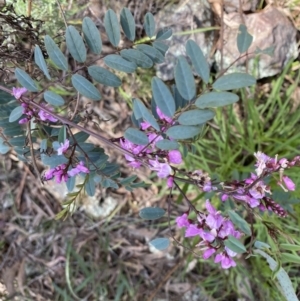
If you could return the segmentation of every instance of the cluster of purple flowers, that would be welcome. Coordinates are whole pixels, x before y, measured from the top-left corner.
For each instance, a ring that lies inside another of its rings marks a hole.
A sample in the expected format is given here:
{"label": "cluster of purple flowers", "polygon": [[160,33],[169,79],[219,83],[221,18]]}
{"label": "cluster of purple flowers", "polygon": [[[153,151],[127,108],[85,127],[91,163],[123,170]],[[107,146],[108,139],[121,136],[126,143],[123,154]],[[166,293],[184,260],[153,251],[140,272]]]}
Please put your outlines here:
{"label": "cluster of purple flowers", "polygon": [[241,237],[241,232],[235,230],[233,223],[229,220],[224,218],[211,204],[208,199],[206,202],[206,207],[208,214],[197,212],[197,220],[195,221],[188,219],[188,213],[185,213],[181,216],[176,218],[176,223],[179,228],[186,227],[185,237],[190,237],[199,236],[202,240],[198,245],[203,252],[203,258],[206,259],[210,258],[213,254],[217,253],[214,260],[216,263],[220,262],[223,269],[227,269],[236,266],[235,260],[231,259],[237,255],[237,254],[224,245],[223,242],[230,235],[238,239]]}
{"label": "cluster of purple flowers", "polygon": [[[163,178],[168,178],[167,183],[168,187],[172,187],[173,184],[172,169],[170,164],[180,164],[182,161],[181,153],[177,150],[171,150],[167,151],[161,150],[156,147],[156,143],[164,138],[154,130],[148,122],[141,122],[141,129],[145,131],[150,128],[151,130],[146,133],[149,143],[147,146],[137,145],[124,138],[120,139],[120,145],[125,149],[132,153],[135,156],[125,155],[126,159],[133,168],[139,168],[142,164],[139,160],[139,158],[144,159],[143,161],[146,162],[151,170],[156,171],[158,177]],[[163,132],[166,126],[173,123],[172,119],[168,117],[161,112],[158,107],[156,110],[159,117],[160,121],[163,124],[162,129]]]}
{"label": "cluster of purple flowers", "polygon": [[[34,117],[42,121],[43,121],[57,122],[57,119],[53,117],[53,116],[42,110],[38,110],[34,108],[32,108],[26,103],[20,103],[23,108],[23,112],[22,113],[27,116],[26,117],[19,120],[19,124],[25,124],[27,123]],[[22,97],[23,94],[27,92],[27,88],[15,88],[14,86],[12,95],[18,100]],[[53,108],[48,108],[51,109]]]}

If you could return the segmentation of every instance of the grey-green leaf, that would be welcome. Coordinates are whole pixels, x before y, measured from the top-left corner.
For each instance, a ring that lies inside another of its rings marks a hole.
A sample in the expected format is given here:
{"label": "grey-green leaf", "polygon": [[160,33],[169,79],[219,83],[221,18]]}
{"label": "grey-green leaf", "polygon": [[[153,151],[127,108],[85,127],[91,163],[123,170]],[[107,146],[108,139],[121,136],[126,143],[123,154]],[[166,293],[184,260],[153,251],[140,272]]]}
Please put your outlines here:
{"label": "grey-green leaf", "polygon": [[67,27],[66,34],[66,42],[68,49],[70,52],[72,56],[76,61],[81,63],[85,62],[86,58],[87,51],[82,38],[81,36],[74,26],[71,25]]}
{"label": "grey-green leaf", "polygon": [[67,71],[68,69],[68,63],[66,58],[63,54],[59,48],[55,43],[50,36],[46,35],[44,40],[45,46],[45,47],[50,58],[53,62],[59,69]]}
{"label": "grey-green leaf", "polygon": [[76,74],[74,74],[71,79],[72,83],[72,84],[77,91],[81,94],[85,96],[90,99],[95,100],[99,100],[101,99],[101,95],[97,88],[90,82],[87,79],[80,75]]}
{"label": "grey-green leaf", "polygon": [[210,72],[210,68],[206,59],[204,56],[202,51],[200,47],[192,40],[188,40],[186,44],[186,51],[191,60],[193,65],[196,72],[202,79],[206,84],[209,82]]}
{"label": "grey-green leaf", "polygon": [[181,108],[185,107],[188,101],[182,97],[177,88],[176,85],[172,85],[172,93],[174,97],[176,108],[176,110],[180,108]]}
{"label": "grey-green leaf", "polygon": [[154,128],[158,131],[160,130],[160,128],[155,118],[154,117],[145,106],[139,99],[133,99],[133,105],[135,116],[138,119],[142,118],[146,121]]}
{"label": "grey-green leaf", "polygon": [[229,235],[227,240],[224,241],[224,245],[234,252],[241,254],[247,251],[244,245],[237,239],[234,237],[235,236]]}
{"label": "grey-green leaf", "polygon": [[139,215],[142,219],[149,220],[155,220],[160,218],[165,214],[165,210],[161,208],[157,207],[147,207],[140,210]]}
{"label": "grey-green leaf", "polygon": [[192,110],[184,112],[179,116],[178,121],[180,124],[185,125],[200,125],[205,123],[209,120],[210,120],[215,117],[215,112],[211,110],[199,110],[195,109],[197,110]]}
{"label": "grey-green leaf", "polygon": [[235,94],[230,92],[210,92],[200,96],[196,101],[195,104],[198,107],[202,109],[202,108],[215,107],[219,107],[229,105],[238,101],[239,99],[238,95]]}
{"label": "grey-green leaf", "polygon": [[120,17],[120,22],[123,30],[126,36],[130,41],[134,41],[135,39],[135,31],[136,33],[135,25],[135,21],[133,16],[128,8],[124,7],[121,12]]}
{"label": "grey-green leaf", "polygon": [[89,176],[89,178],[87,182],[85,184],[85,189],[86,193],[90,196],[94,196],[95,194],[95,183],[93,179],[93,177]]}
{"label": "grey-green leaf", "polygon": [[161,140],[155,143],[156,147],[160,148],[158,149],[167,150],[172,150],[179,149],[179,145],[177,141],[173,141],[166,139],[162,139],[164,140]]}
{"label": "grey-green leaf", "polygon": [[148,138],[146,134],[145,133],[134,128],[129,128],[125,131],[124,135],[125,139],[129,140],[130,141],[135,144],[140,145],[146,145],[150,142],[148,142]]}
{"label": "grey-green leaf", "polygon": [[22,106],[18,106],[12,110],[9,116],[9,122],[14,122],[18,120],[23,114],[23,108]]}
{"label": "grey-green leaf", "polygon": [[238,214],[234,211],[233,210],[229,210],[228,213],[231,220],[239,229],[249,236],[251,235],[251,229],[248,223]]}
{"label": "grey-green leaf", "polygon": [[166,133],[170,138],[179,140],[190,139],[201,133],[202,127],[200,126],[193,126],[179,125],[175,125],[167,130]]}
{"label": "grey-green leaf", "polygon": [[164,57],[160,51],[153,47],[149,45],[143,44],[138,44],[136,47],[137,49],[145,54],[149,57],[150,57],[153,62],[153,63],[157,63],[159,64],[164,62]]}
{"label": "grey-green leaf", "polygon": [[10,147],[4,143],[4,141],[1,137],[0,140],[0,153],[4,155],[5,154],[10,150]]}
{"label": "grey-green leaf", "polygon": [[168,248],[168,247],[170,243],[170,242],[168,238],[157,238],[153,240],[148,243],[150,244],[154,247],[159,250],[163,250],[167,248]]}
{"label": "grey-green leaf", "polygon": [[115,87],[119,87],[122,83],[121,81],[116,75],[109,71],[104,68],[97,66],[93,65],[95,66],[92,66],[88,67],[88,72],[91,77],[98,82],[107,86]]}
{"label": "grey-green leaf", "polygon": [[38,66],[43,72],[48,79],[51,80],[51,78],[48,70],[47,65],[42,52],[39,46],[37,44],[35,47],[34,54],[34,58],[35,62]]}
{"label": "grey-green leaf", "polygon": [[171,37],[172,35],[172,29],[170,28],[164,28],[160,29],[157,33],[156,37],[156,41],[166,40],[167,39]]}
{"label": "grey-green leaf", "polygon": [[154,99],[156,104],[163,113],[167,116],[172,118],[174,116],[175,112],[175,101],[170,91],[167,86],[166,86],[162,80],[156,77],[153,77],[151,87],[152,85],[152,90]]}
{"label": "grey-green leaf", "polygon": [[134,63],[138,66],[142,68],[151,68],[153,65],[153,63],[151,59],[146,55],[140,51],[133,49],[122,49],[120,53],[123,58],[129,60],[129,61]]}
{"label": "grey-green leaf", "polygon": [[145,15],[144,20],[144,27],[146,34],[149,38],[153,37],[155,33],[155,23],[154,16],[149,12]]}
{"label": "grey-green leaf", "polygon": [[192,100],[195,95],[196,91],[196,89],[194,77],[191,68],[184,57],[183,56],[179,56],[175,68],[175,78],[176,86],[179,92],[183,98],[188,100]]}
{"label": "grey-green leaf", "polygon": [[98,29],[95,24],[89,17],[86,17],[83,19],[82,30],[84,34],[84,38],[88,46],[92,52],[96,54],[100,54],[102,49],[102,42],[99,30]]}
{"label": "grey-green leaf", "polygon": [[117,16],[113,10],[111,9],[109,9],[106,13],[105,15],[104,22],[106,32],[109,40],[111,44],[115,47],[117,47],[120,41],[121,36],[120,35],[120,28]]}
{"label": "grey-green leaf", "polygon": [[15,75],[19,83],[28,90],[32,92],[38,92],[38,89],[35,83],[29,75],[24,71],[22,69],[16,68],[15,71]]}
{"label": "grey-green leaf", "polygon": [[249,48],[253,40],[253,36],[248,33],[247,28],[244,24],[241,24],[239,27],[239,32],[237,38],[237,45],[238,49],[241,54],[247,51]]}
{"label": "grey-green leaf", "polygon": [[216,80],[212,85],[214,89],[219,90],[230,90],[237,89],[250,86],[256,84],[256,79],[252,76],[246,73],[232,73],[223,76]]}
{"label": "grey-green leaf", "polygon": [[153,47],[154,47],[158,50],[163,54],[164,57],[169,47],[165,43],[158,41],[156,41],[152,43]]}
{"label": "grey-green leaf", "polygon": [[116,70],[128,73],[132,73],[136,70],[137,66],[134,62],[129,62],[131,61],[126,60],[120,56],[115,54],[113,54],[106,56],[104,59],[104,61],[107,66]]}
{"label": "grey-green leaf", "polygon": [[44,94],[44,98],[46,101],[48,103],[54,106],[61,106],[65,103],[63,98],[59,95],[55,93],[50,91],[46,91]]}

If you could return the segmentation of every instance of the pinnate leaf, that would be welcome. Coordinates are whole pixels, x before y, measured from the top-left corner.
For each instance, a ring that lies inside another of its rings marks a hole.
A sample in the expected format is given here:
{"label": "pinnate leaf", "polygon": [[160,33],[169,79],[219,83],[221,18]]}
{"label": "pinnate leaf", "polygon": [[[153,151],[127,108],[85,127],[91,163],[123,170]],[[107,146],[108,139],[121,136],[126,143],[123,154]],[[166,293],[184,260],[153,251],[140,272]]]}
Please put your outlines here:
{"label": "pinnate leaf", "polygon": [[238,95],[235,94],[230,92],[210,92],[202,95],[196,100],[195,105],[200,108],[217,107],[229,105],[238,101],[239,99]]}
{"label": "pinnate leaf", "polygon": [[172,29],[170,28],[163,28],[159,30],[158,31],[156,37],[156,41],[166,40],[167,39],[171,37],[172,35]]}
{"label": "pinnate leaf", "polygon": [[146,34],[149,38],[153,37],[155,33],[155,23],[154,16],[149,12],[145,15],[144,20],[144,27]]}
{"label": "pinnate leaf", "polygon": [[192,110],[184,112],[179,116],[178,121],[180,124],[185,125],[200,125],[205,123],[209,120],[210,120],[215,117],[215,112],[211,110],[199,110],[195,109],[197,110]]}
{"label": "pinnate leaf", "polygon": [[157,207],[147,207],[140,210],[139,215],[142,219],[149,220],[153,220],[161,218],[165,213],[165,210],[161,208]]}
{"label": "pinnate leaf", "polygon": [[163,63],[164,61],[164,57],[160,51],[153,47],[149,45],[144,44],[140,44],[136,46],[137,49],[145,54],[149,57],[150,57],[154,64],[155,63]]}
{"label": "pinnate leaf", "polygon": [[104,22],[106,32],[109,40],[111,44],[115,47],[117,47],[120,41],[121,36],[120,35],[120,28],[117,16],[113,10],[111,9],[109,9],[106,13],[105,15]]}
{"label": "pinnate leaf", "polygon": [[232,73],[223,76],[216,80],[212,85],[214,89],[219,90],[230,90],[237,89],[254,85],[256,83],[256,79],[252,76],[246,73]]}
{"label": "pinnate leaf", "polygon": [[148,138],[146,134],[145,133],[134,128],[129,128],[125,131],[124,135],[125,139],[129,140],[130,141],[135,144],[140,145],[147,145],[148,143]]}
{"label": "pinnate leaf", "polygon": [[224,241],[224,245],[234,252],[238,253],[239,254],[243,253],[247,251],[244,245],[237,239],[234,236],[230,235],[229,235],[227,240]]}
{"label": "pinnate leaf", "polygon": [[82,29],[84,36],[86,42],[91,51],[96,54],[100,54],[102,49],[102,42],[101,38],[100,33],[94,22],[88,17],[85,17],[83,20]]}
{"label": "pinnate leaf", "polygon": [[120,22],[123,30],[126,36],[130,41],[134,41],[135,39],[135,21],[133,16],[128,8],[124,7],[121,12],[120,17]]}
{"label": "pinnate leaf", "polygon": [[44,94],[44,98],[46,101],[48,103],[54,106],[60,106],[64,105],[64,99],[59,95],[55,93],[50,91],[46,91]]}
{"label": "pinnate leaf", "polygon": [[129,62],[131,61],[126,60],[120,56],[115,54],[113,54],[106,56],[104,59],[104,61],[107,66],[116,70],[128,73],[132,73],[136,70],[137,66],[134,62]]}
{"label": "pinnate leaf", "polygon": [[11,123],[17,121],[23,114],[23,108],[22,106],[18,106],[12,110],[9,116],[9,122]]}
{"label": "pinnate leaf", "polygon": [[161,52],[164,57],[169,47],[165,43],[158,41],[156,41],[152,43],[153,47],[154,47]]}
{"label": "pinnate leaf", "polygon": [[122,49],[120,53],[123,58],[129,60],[129,61],[134,63],[138,66],[142,68],[151,68],[153,65],[153,63],[151,59],[146,55],[142,52],[135,49]]}
{"label": "pinnate leaf", "polygon": [[242,231],[249,236],[251,235],[251,229],[249,225],[239,214],[232,210],[229,210],[228,213],[231,220],[234,224],[235,225]]}
{"label": "pinnate leaf", "polygon": [[179,149],[179,145],[177,141],[173,141],[166,139],[162,139],[164,140],[161,140],[155,143],[156,147],[160,148],[158,149],[167,150],[172,150]]}
{"label": "pinnate leaf", "polygon": [[35,62],[38,66],[43,72],[48,79],[51,80],[51,78],[48,70],[47,65],[42,52],[39,46],[37,44],[35,47],[34,54],[34,58]]}
{"label": "pinnate leaf", "polygon": [[24,70],[17,68],[15,70],[15,75],[19,83],[28,90],[32,92],[38,92],[38,89],[35,83],[32,79]]}
{"label": "pinnate leaf", "polygon": [[99,100],[101,99],[101,95],[97,88],[90,82],[87,79],[80,75],[76,74],[74,74],[71,79],[72,83],[72,84],[77,91],[81,94],[85,96],[90,99],[95,100]]}
{"label": "pinnate leaf", "polygon": [[109,71],[104,68],[97,66],[93,65],[95,66],[92,66],[88,67],[88,72],[92,78],[98,82],[107,86],[115,87],[119,87],[120,86],[122,82],[121,81],[116,75]]}
{"label": "pinnate leaf", "polygon": [[67,27],[66,34],[66,42],[68,49],[70,52],[72,56],[76,61],[81,63],[85,62],[86,58],[87,51],[82,38],[81,36],[74,26],[71,25]]}
{"label": "pinnate leaf", "polygon": [[237,45],[238,49],[241,54],[247,51],[249,48],[253,40],[253,36],[248,33],[247,28],[244,24],[241,24],[239,27],[239,32],[237,38]]}
{"label": "pinnate leaf", "polygon": [[182,140],[192,138],[201,133],[202,127],[200,126],[192,126],[180,125],[176,125],[171,127],[166,131],[167,136],[168,136],[173,139]]}

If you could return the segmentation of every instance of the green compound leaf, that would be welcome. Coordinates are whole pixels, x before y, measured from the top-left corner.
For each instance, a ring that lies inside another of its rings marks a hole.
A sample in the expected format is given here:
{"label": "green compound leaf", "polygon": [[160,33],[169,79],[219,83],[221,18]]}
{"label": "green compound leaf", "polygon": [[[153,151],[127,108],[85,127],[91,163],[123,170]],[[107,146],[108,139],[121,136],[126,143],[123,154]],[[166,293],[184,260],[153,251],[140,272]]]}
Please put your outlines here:
{"label": "green compound leaf", "polygon": [[99,30],[98,29],[95,24],[89,17],[86,17],[83,19],[82,30],[84,34],[84,38],[88,46],[92,52],[96,54],[100,54],[102,49],[102,42]]}
{"label": "green compound leaf", "polygon": [[158,131],[160,130],[160,128],[155,118],[154,117],[145,106],[139,99],[133,99],[133,109],[136,119],[138,119],[142,118],[146,121],[154,128]]}
{"label": "green compound leaf", "polygon": [[234,252],[241,254],[247,251],[244,245],[237,239],[233,236],[229,235],[227,240],[224,241],[224,245]]}
{"label": "green compound leaf", "polygon": [[246,73],[232,73],[223,76],[216,80],[212,85],[214,89],[219,90],[230,90],[237,89],[250,86],[256,84],[256,79],[252,76]]}
{"label": "green compound leaf", "polygon": [[124,135],[125,139],[129,140],[130,141],[135,144],[140,145],[146,145],[149,143],[147,135],[145,133],[134,128],[129,128],[125,131]]}
{"label": "green compound leaf", "polygon": [[153,240],[148,243],[158,250],[163,250],[169,247],[170,243],[170,240],[167,238],[157,238]]}
{"label": "green compound leaf", "polygon": [[239,99],[238,95],[228,92],[210,92],[200,96],[196,101],[195,104],[198,107],[202,109],[202,108],[215,107],[219,107],[229,105],[234,103],[238,101]]}
{"label": "green compound leaf", "polygon": [[146,34],[149,38],[153,37],[155,33],[155,23],[154,16],[149,12],[145,15],[144,20],[144,27]]}
{"label": "green compound leaf", "polygon": [[118,55],[112,54],[107,56],[104,59],[104,61],[107,66],[116,70],[128,73],[132,73],[136,70],[137,66],[134,62],[131,62],[127,60]]}
{"label": "green compound leaf", "polygon": [[215,117],[215,112],[210,110],[196,110],[198,109],[194,110],[187,111],[181,114],[178,119],[178,122],[183,125],[200,125],[205,123],[209,120],[210,120]]}
{"label": "green compound leaf", "polygon": [[239,32],[237,38],[237,45],[238,49],[241,54],[247,51],[249,48],[253,40],[253,36],[248,33],[247,28],[244,24],[241,24],[239,27]]}
{"label": "green compound leaf", "polygon": [[66,42],[68,49],[70,52],[72,56],[76,61],[81,63],[85,62],[86,58],[87,51],[82,38],[81,36],[74,26],[71,25],[67,27],[66,34]]}
{"label": "green compound leaf", "polygon": [[68,63],[66,58],[63,54],[59,48],[55,43],[50,36],[46,35],[44,40],[45,46],[45,47],[50,58],[53,62],[59,69],[67,71],[68,69]]}
{"label": "green compound leaf", "polygon": [[169,47],[169,46],[162,42],[156,41],[152,43],[153,47],[154,47],[161,52],[164,57],[166,53]]}
{"label": "green compound leaf", "polygon": [[140,210],[139,215],[142,219],[149,220],[155,220],[160,218],[165,214],[165,210],[161,208],[155,207],[147,207]]}
{"label": "green compound leaf", "polygon": [[37,44],[35,47],[34,54],[34,58],[35,62],[37,65],[49,80],[51,80],[51,78],[48,70],[47,65],[41,50],[39,46]]}
{"label": "green compound leaf", "polygon": [[162,139],[164,140],[161,140],[155,143],[156,147],[160,148],[158,149],[167,150],[172,150],[179,149],[179,145],[177,141],[173,141],[166,139]]}
{"label": "green compound leaf", "polygon": [[191,126],[181,125],[177,125],[170,128],[166,131],[167,136],[173,139],[181,140],[193,138],[201,132],[202,128],[201,126]]}
{"label": "green compound leaf", "polygon": [[204,56],[202,51],[200,47],[192,40],[188,40],[186,46],[186,50],[187,54],[190,58],[197,74],[199,75],[206,84],[209,82],[210,72],[210,68],[205,57]]}
{"label": "green compound leaf", "polygon": [[299,301],[299,300],[296,295],[291,281],[288,275],[285,270],[281,267],[280,266],[278,271],[278,264],[273,258],[263,251],[259,249],[257,249],[253,251],[266,259],[268,263],[270,268],[273,272],[277,270],[276,277],[277,278],[282,290],[282,292],[287,301]]}
{"label": "green compound leaf", "polygon": [[95,100],[99,100],[101,99],[101,95],[97,88],[94,85],[81,75],[75,74],[76,75],[72,75],[71,82],[72,80],[72,84],[77,91],[81,94],[85,96],[90,99]]}
{"label": "green compound leaf", "polygon": [[109,9],[106,13],[105,15],[104,22],[106,32],[109,40],[111,44],[115,47],[117,47],[120,41],[121,36],[120,33],[120,28],[117,16],[113,10],[111,9]]}
{"label": "green compound leaf", "polygon": [[19,83],[28,90],[32,92],[38,92],[38,89],[35,83],[29,75],[24,71],[22,69],[16,68],[15,71],[15,75]]}
{"label": "green compound leaf", "polygon": [[22,106],[18,106],[12,110],[9,116],[9,121],[10,123],[13,122],[17,121],[23,114],[23,108]]}
{"label": "green compound leaf", "polygon": [[233,210],[229,210],[228,213],[231,220],[234,224],[236,226],[242,231],[249,236],[251,236],[251,229],[248,223],[238,214],[234,211]]}
{"label": "green compound leaf", "polygon": [[133,49],[125,49],[120,51],[120,53],[123,58],[128,60],[131,62],[135,63],[138,67],[145,68],[151,68],[153,65],[153,63],[151,59],[146,55],[140,51]]}
{"label": "green compound leaf", "polygon": [[171,37],[172,35],[172,29],[170,28],[162,28],[164,29],[160,29],[157,33],[156,37],[156,41],[166,40],[167,39]]}
{"label": "green compound leaf", "polygon": [[123,30],[126,36],[130,41],[134,41],[135,39],[136,28],[135,27],[135,21],[133,16],[128,8],[124,7],[121,12],[120,17],[120,22]]}
{"label": "green compound leaf", "polygon": [[50,91],[46,91],[44,94],[44,98],[46,102],[54,106],[61,106],[65,103],[63,98],[59,95],[55,93]]}
{"label": "green compound leaf", "polygon": [[159,108],[165,115],[169,117],[173,117],[175,113],[175,101],[170,91],[167,86],[166,86],[162,80],[156,77],[153,77],[151,85],[152,87],[152,91],[154,99],[156,104]]}
{"label": "green compound leaf", "polygon": [[164,62],[164,57],[160,51],[153,47],[149,45],[144,44],[140,44],[136,46],[137,49],[147,55],[153,62],[153,63],[157,63],[159,64]]}
{"label": "green compound leaf", "polygon": [[176,86],[179,92],[183,98],[188,100],[192,100],[195,95],[196,91],[196,89],[194,77],[191,68],[184,57],[183,56],[179,56],[177,63],[175,67],[175,78]]}
{"label": "green compound leaf", "polygon": [[98,82],[107,86],[115,87],[119,87],[122,83],[121,81],[116,75],[109,71],[104,68],[97,66],[93,65],[95,66],[92,66],[88,67],[88,72],[91,77]]}

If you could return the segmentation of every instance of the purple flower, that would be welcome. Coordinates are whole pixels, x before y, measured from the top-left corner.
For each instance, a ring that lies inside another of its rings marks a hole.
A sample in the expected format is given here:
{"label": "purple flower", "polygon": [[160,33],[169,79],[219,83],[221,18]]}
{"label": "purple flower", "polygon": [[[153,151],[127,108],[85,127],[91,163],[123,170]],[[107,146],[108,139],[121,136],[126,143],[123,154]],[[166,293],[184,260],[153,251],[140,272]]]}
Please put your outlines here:
{"label": "purple flower", "polygon": [[24,118],[20,119],[18,123],[21,124],[25,124],[29,122],[29,119],[27,118]]}
{"label": "purple flower", "polygon": [[68,171],[68,175],[71,177],[72,177],[80,173],[80,172],[85,173],[89,173],[89,169],[88,168],[84,166],[84,162],[82,161],[80,161],[75,168],[72,169]]}
{"label": "purple flower", "polygon": [[140,126],[141,124],[141,129],[144,130],[148,129],[151,125],[149,125],[151,124],[145,121],[143,122],[141,122]]}
{"label": "purple flower", "polygon": [[287,176],[283,176],[283,181],[285,185],[288,190],[293,191],[295,190],[295,183]]}
{"label": "purple flower", "polygon": [[44,180],[50,180],[54,177],[56,177],[56,181],[57,183],[61,183],[62,181],[66,182],[68,180],[68,176],[66,172],[66,164],[61,164],[56,167],[49,170],[45,172],[44,176]]}
{"label": "purple flower", "polygon": [[199,234],[201,238],[205,241],[211,242],[210,243],[214,241],[217,235],[217,232],[213,230],[211,232],[205,231],[203,229],[199,229],[201,230]]}
{"label": "purple flower", "polygon": [[184,227],[188,227],[190,226],[190,222],[188,220],[188,215],[189,214],[185,213],[183,215],[176,218],[176,222],[178,227],[180,228]]}
{"label": "purple flower", "polygon": [[12,94],[18,101],[22,96],[23,94],[27,92],[27,89],[23,87],[19,88],[17,88],[13,87],[12,90]]}
{"label": "purple flower", "polygon": [[203,256],[203,259],[207,259],[211,257],[216,251],[214,248],[209,248],[205,251],[204,252],[202,256]]}
{"label": "purple flower", "polygon": [[234,260],[228,256],[222,253],[218,254],[217,254],[214,261],[216,263],[221,262],[221,267],[224,269],[228,269],[228,268],[236,266],[236,264]]}
{"label": "purple flower", "polygon": [[167,184],[168,188],[172,188],[173,187],[174,179],[173,177],[168,177],[167,182]]}
{"label": "purple flower", "polygon": [[150,165],[151,165],[150,169],[155,171],[157,172],[157,176],[161,178],[165,178],[169,176],[171,174],[172,170],[169,164],[165,163],[160,163],[156,157],[156,160],[149,160]]}
{"label": "purple flower", "polygon": [[161,111],[157,106],[156,111],[161,121],[162,120],[163,120],[170,124],[172,124],[172,118],[171,118],[167,116],[162,112]]}
{"label": "purple flower", "polygon": [[226,201],[229,197],[227,194],[222,194],[221,199],[222,202]]}
{"label": "purple flower", "polygon": [[172,150],[170,151],[169,151],[168,155],[168,159],[170,163],[176,164],[180,164],[182,161],[182,159],[180,151],[176,150]]}
{"label": "purple flower", "polygon": [[42,110],[41,109],[38,113],[39,116],[42,121],[47,121],[47,120],[51,122],[57,122],[58,120],[48,113]]}
{"label": "purple flower", "polygon": [[203,185],[202,191],[203,190],[204,192],[208,192],[212,190],[212,186],[210,181],[209,181],[207,182]]}
{"label": "purple flower", "polygon": [[254,153],[255,158],[256,156],[257,161],[255,165],[257,168],[255,170],[257,174],[257,176],[260,176],[266,167],[266,163],[270,160],[270,157],[259,151],[256,153]]}
{"label": "purple flower", "polygon": [[200,235],[203,231],[203,229],[202,228],[198,228],[197,226],[193,224],[189,224],[189,226],[187,228],[185,235],[185,237],[190,237]]}
{"label": "purple flower", "polygon": [[57,154],[60,155],[64,154],[68,150],[70,143],[68,139],[66,139],[64,143],[60,143],[61,146],[57,149]]}

